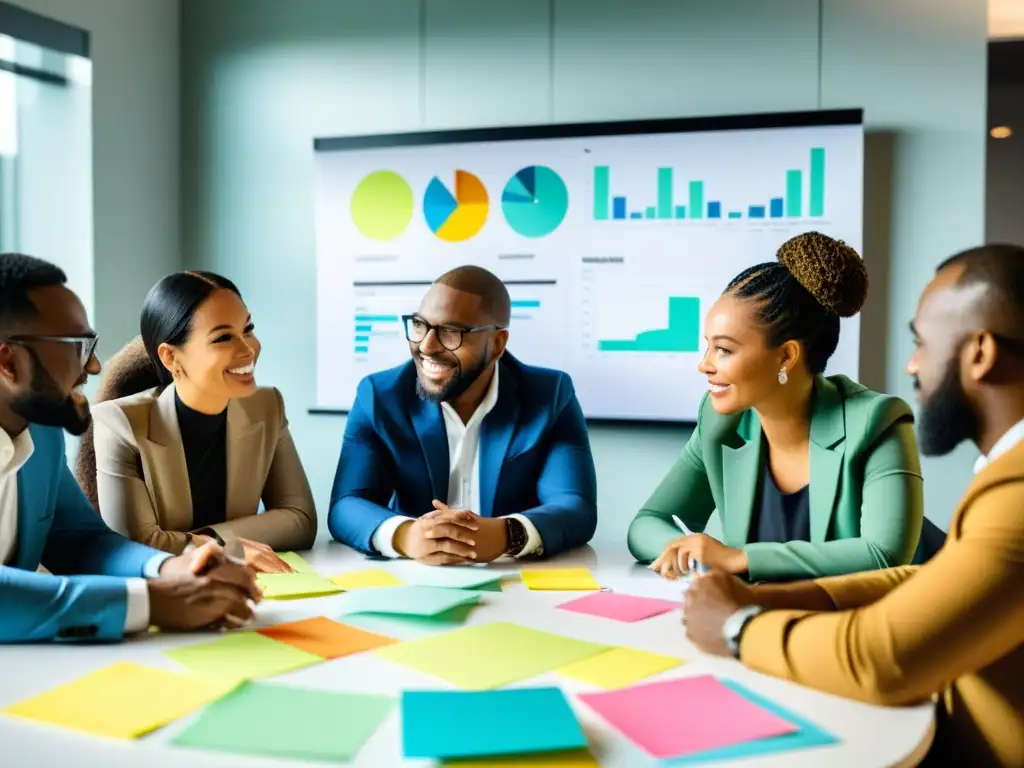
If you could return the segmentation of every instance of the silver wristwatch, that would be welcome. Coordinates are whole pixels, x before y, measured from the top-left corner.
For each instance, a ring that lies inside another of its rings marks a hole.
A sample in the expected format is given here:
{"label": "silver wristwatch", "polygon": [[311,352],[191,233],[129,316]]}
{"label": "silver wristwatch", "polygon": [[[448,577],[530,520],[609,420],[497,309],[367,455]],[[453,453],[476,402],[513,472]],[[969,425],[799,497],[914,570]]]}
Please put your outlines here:
{"label": "silver wristwatch", "polygon": [[763,610],[762,606],[748,605],[739,609],[727,618],[723,626],[723,633],[728,649],[735,658],[739,658],[740,641],[742,633],[748,622]]}

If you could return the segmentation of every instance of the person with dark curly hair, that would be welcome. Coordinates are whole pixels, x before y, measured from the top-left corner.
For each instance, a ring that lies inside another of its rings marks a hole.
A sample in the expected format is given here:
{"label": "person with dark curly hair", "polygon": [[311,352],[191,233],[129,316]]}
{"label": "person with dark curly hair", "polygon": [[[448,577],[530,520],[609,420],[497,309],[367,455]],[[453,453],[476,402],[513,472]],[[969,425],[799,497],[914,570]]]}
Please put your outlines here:
{"label": "person with dark curly hair", "polygon": [[935,738],[920,765],[1024,768],[1024,352],[1024,246],[991,243],[961,252],[942,262],[921,296],[910,327],[915,348],[906,368],[917,395],[920,445],[923,456],[947,455],[963,442],[980,450],[972,480],[955,507],[944,546],[924,564],[780,584],[751,585],[722,571],[694,579],[684,599],[685,633],[692,644],[705,653],[736,658],[751,670],[849,699],[890,707],[936,703]]}
{"label": "person with dark curly hair", "polygon": [[[778,249],[777,261],[752,266],[733,279],[708,313],[704,324],[708,348],[697,369],[708,378],[709,389],[700,406],[697,425],[681,456],[628,527],[628,547],[635,558],[671,580],[699,567],[747,577],[751,581],[777,581],[842,574],[910,563],[917,546],[923,519],[923,488],[911,409],[903,400],[871,391],[843,375],[824,376],[825,366],[839,344],[840,318],[856,315],[866,299],[869,279],[860,256],[844,243],[814,231],[791,238]],[[721,517],[723,542],[702,532],[715,509]]]}

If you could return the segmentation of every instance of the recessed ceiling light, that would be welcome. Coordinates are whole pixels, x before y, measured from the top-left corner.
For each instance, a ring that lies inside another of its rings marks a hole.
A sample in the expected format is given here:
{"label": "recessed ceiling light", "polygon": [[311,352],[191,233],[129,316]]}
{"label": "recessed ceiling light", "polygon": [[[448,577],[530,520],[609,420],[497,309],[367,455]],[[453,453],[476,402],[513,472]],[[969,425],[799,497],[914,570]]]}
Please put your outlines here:
{"label": "recessed ceiling light", "polygon": [[1012,136],[1012,129],[1008,126],[995,126],[990,131],[990,137],[997,139],[1004,139]]}

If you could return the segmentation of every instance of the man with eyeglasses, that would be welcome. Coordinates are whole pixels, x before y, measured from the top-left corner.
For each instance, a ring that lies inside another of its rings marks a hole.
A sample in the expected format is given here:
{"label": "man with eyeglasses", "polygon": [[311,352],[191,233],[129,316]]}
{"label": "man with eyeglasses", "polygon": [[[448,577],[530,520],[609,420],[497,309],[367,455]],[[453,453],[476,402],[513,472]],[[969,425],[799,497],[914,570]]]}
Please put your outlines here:
{"label": "man with eyeglasses", "polygon": [[480,267],[464,265],[438,278],[426,293],[417,312],[403,318],[412,361],[362,380],[348,420],[333,489],[328,524],[334,538],[364,553],[439,565],[490,562],[502,556],[551,555],[589,542],[596,528],[596,477],[586,426],[570,377],[562,372],[528,366],[507,353],[511,304],[507,288],[495,275]]}
{"label": "man with eyeglasses", "polygon": [[928,563],[781,585],[752,586],[721,572],[699,577],[688,587],[684,623],[690,640],[707,653],[737,656],[747,667],[838,695],[884,706],[900,706],[938,699],[936,739],[925,765],[1024,767],[1024,353],[1024,247],[993,244],[961,252],[943,263],[921,297],[912,327],[915,350],[907,369],[919,394],[919,444],[922,455],[945,455],[967,440],[981,449],[973,480],[955,510],[944,546]]}
{"label": "man with eyeglasses", "polygon": [[[99,373],[100,365],[94,354],[96,341],[79,298],[65,286],[65,274],[52,264],[22,254],[0,254],[0,642],[115,640],[153,625],[166,630],[190,630],[210,626],[238,626],[253,616],[250,602],[261,599],[252,571],[231,561],[217,545],[208,545],[176,558],[125,539],[109,530],[78,487],[66,463],[63,429],[80,436],[90,424],[89,403],[80,390],[89,375]],[[50,573],[38,572],[42,564]]]}

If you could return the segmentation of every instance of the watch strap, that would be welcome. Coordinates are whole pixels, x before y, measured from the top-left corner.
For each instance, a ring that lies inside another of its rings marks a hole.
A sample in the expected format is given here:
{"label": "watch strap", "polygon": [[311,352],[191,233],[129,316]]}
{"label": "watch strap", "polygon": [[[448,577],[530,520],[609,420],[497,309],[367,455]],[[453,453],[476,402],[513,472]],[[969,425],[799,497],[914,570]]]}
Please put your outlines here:
{"label": "watch strap", "polygon": [[735,658],[739,658],[740,650],[740,644],[743,632],[750,621],[763,611],[763,607],[756,605],[748,605],[742,607],[728,617],[723,627],[724,638],[730,651]]}
{"label": "watch strap", "polygon": [[505,519],[507,538],[506,554],[513,557],[518,556],[526,546],[528,539],[526,528],[520,520],[512,517],[506,517]]}

